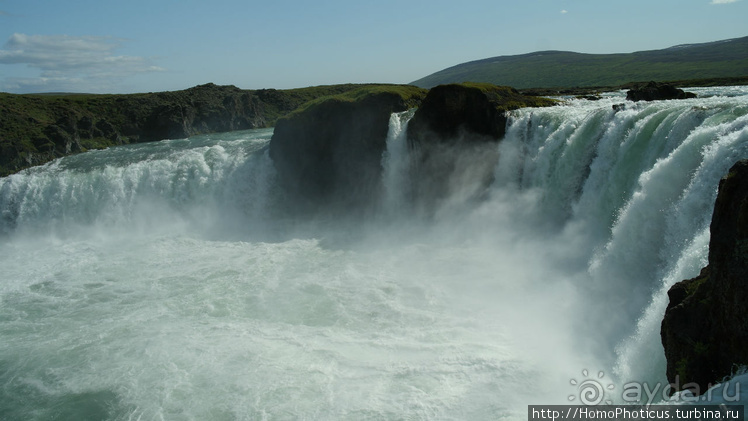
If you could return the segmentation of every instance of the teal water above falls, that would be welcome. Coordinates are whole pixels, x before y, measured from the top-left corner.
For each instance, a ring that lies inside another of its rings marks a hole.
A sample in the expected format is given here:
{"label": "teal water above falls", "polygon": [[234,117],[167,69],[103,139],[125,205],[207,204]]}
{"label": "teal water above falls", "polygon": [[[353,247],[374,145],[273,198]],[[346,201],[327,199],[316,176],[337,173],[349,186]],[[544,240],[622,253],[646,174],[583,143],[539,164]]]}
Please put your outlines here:
{"label": "teal water above falls", "polygon": [[616,94],[597,102],[581,100],[550,109],[522,109],[512,114],[491,187],[480,201],[464,201],[460,191],[476,189],[469,176],[452,182],[453,200],[427,221],[407,211],[408,163],[404,128],[410,115],[393,116],[384,167],[382,217],[359,221],[358,227],[288,221],[279,207],[288,204],[275,187],[274,170],[265,148],[272,130],[238,132],[108,149],[65,158],[0,180],[0,419],[222,420],[287,419],[526,419],[527,404],[562,404],[579,391],[569,381],[588,369],[616,385],[608,398],[620,402],[620,385],[627,382],[665,382],[659,331],[668,285],[696,274],[706,261],[709,223],[718,181],[736,160],[748,157],[748,89],[720,88],[692,100],[628,104],[620,111],[611,106],[625,101]]}

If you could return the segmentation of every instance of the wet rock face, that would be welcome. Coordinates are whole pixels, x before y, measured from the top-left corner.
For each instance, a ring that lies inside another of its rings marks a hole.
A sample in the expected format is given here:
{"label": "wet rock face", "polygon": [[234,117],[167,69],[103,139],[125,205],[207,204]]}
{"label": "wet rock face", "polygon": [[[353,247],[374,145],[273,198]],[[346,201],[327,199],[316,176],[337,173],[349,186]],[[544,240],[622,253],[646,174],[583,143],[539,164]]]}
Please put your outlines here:
{"label": "wet rock face", "polygon": [[492,98],[493,91],[462,85],[441,85],[431,89],[411,121],[408,128],[408,136],[412,143],[428,143],[447,142],[455,140],[459,134],[468,135],[471,140],[491,140],[495,141],[503,137],[507,120],[505,113]]}
{"label": "wet rock face", "polygon": [[667,360],[667,377],[671,383],[702,393],[711,385],[734,373],[739,366],[748,364],[748,275],[748,160],[742,160],[735,164],[721,181],[710,228],[711,234],[708,266],[697,277],[677,283],[667,292],[670,300],[661,328],[661,336]]}
{"label": "wet rock face", "polygon": [[[425,92],[418,88],[394,88],[394,91],[353,93],[351,97],[335,97],[313,104],[278,121],[271,140],[269,152],[279,176],[279,180],[289,197],[294,197],[298,211],[304,213],[326,211],[336,208],[349,212],[366,207],[375,201],[380,187],[382,167],[381,160],[385,150],[390,117],[393,112],[404,111],[417,105]],[[407,90],[414,97],[407,97],[402,94],[401,89]]]}
{"label": "wet rock face", "polygon": [[415,205],[425,215],[446,206],[460,205],[446,202],[447,198],[455,196],[456,191],[467,201],[480,200],[493,180],[493,171],[499,159],[497,143],[504,137],[508,118],[507,112],[514,109],[531,106],[548,106],[556,103],[550,99],[524,95],[512,88],[478,83],[442,85],[432,88],[409,123],[407,132],[412,158],[412,194]]}
{"label": "wet rock face", "polygon": [[696,94],[690,92],[686,92],[669,84],[653,82],[648,82],[647,84],[636,87],[627,92],[627,100],[634,101],[646,101],[663,100],[678,99],[695,98]]}

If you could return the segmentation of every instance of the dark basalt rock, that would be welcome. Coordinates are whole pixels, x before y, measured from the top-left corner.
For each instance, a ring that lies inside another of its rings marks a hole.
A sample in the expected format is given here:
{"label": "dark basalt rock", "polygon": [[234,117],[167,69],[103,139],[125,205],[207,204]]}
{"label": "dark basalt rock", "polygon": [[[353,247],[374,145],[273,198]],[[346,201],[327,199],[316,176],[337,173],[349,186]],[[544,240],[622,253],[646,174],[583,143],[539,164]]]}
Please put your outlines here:
{"label": "dark basalt rock", "polygon": [[394,86],[373,88],[363,88],[317,101],[278,120],[270,142],[269,151],[284,190],[294,200],[293,207],[303,214],[325,212],[337,209],[350,213],[363,208],[375,201],[380,189],[382,167],[381,163],[382,155],[385,150],[390,117],[393,112],[399,112],[417,106],[425,95],[425,90],[410,86]]}
{"label": "dark basalt rock", "polygon": [[735,164],[721,181],[710,228],[711,232],[708,266],[695,278],[678,282],[667,292],[670,300],[661,327],[661,337],[667,360],[667,376],[669,381],[680,389],[690,389],[698,394],[706,392],[709,386],[734,373],[738,366],[748,364],[748,268],[748,160],[742,160]]}
{"label": "dark basalt rock", "polygon": [[[432,88],[408,125],[407,133],[412,152],[412,166],[411,170],[413,202],[426,214],[449,204],[442,202],[449,197],[456,197],[451,193],[459,189],[461,196],[467,200],[481,197],[493,178],[493,170],[498,160],[497,142],[504,137],[507,121],[507,111],[528,106],[548,106],[557,103],[551,99],[524,95],[510,87],[502,87],[489,84],[465,83],[442,85]],[[459,185],[452,185],[459,179]]]}
{"label": "dark basalt rock", "polygon": [[411,142],[420,143],[451,142],[458,140],[497,141],[504,136],[507,122],[506,112],[518,108],[533,106],[546,106],[556,104],[552,99],[523,95],[513,88],[480,83],[440,85],[431,89],[409,124],[408,137]]}
{"label": "dark basalt rock", "polygon": [[678,99],[695,98],[696,94],[690,92],[686,92],[672,85],[668,84],[651,81],[643,85],[640,85],[631,89],[627,93],[627,100],[634,101],[646,101],[663,100]]}
{"label": "dark basalt rock", "polygon": [[454,85],[442,85],[431,89],[409,124],[408,131],[408,136],[411,142],[422,143],[455,141],[460,130],[468,134],[471,140],[497,140],[503,136],[507,120],[504,111],[495,106],[489,98],[489,93],[479,88],[453,84]]}

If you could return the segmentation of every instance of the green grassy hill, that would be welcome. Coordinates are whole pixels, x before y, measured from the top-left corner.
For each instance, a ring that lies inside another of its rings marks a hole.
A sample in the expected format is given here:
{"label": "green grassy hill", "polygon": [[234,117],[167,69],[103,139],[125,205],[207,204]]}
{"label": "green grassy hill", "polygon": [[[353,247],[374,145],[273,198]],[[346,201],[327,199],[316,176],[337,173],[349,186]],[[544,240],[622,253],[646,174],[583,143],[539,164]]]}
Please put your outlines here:
{"label": "green grassy hill", "polygon": [[635,81],[667,81],[748,76],[748,37],[700,44],[681,45],[665,49],[622,54],[587,54],[559,51],[544,51],[521,55],[494,57],[453,66],[412,82],[416,86],[427,88],[446,83],[475,82],[486,82],[498,85],[508,85],[519,89],[536,88],[616,86]]}

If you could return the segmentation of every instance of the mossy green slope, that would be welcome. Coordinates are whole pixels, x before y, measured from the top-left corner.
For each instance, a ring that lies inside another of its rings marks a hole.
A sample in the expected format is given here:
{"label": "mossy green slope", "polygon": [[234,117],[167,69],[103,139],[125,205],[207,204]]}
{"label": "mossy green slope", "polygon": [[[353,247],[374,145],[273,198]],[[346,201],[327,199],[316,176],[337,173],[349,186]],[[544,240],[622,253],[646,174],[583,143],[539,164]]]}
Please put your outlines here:
{"label": "mossy green slope", "polygon": [[665,49],[624,54],[588,54],[560,51],[543,51],[520,55],[494,57],[453,66],[412,82],[416,86],[428,88],[442,84],[470,81],[512,86],[519,89],[569,87],[617,86],[634,81],[671,81],[691,79],[718,78],[748,76],[748,37],[709,43],[678,46]]}

